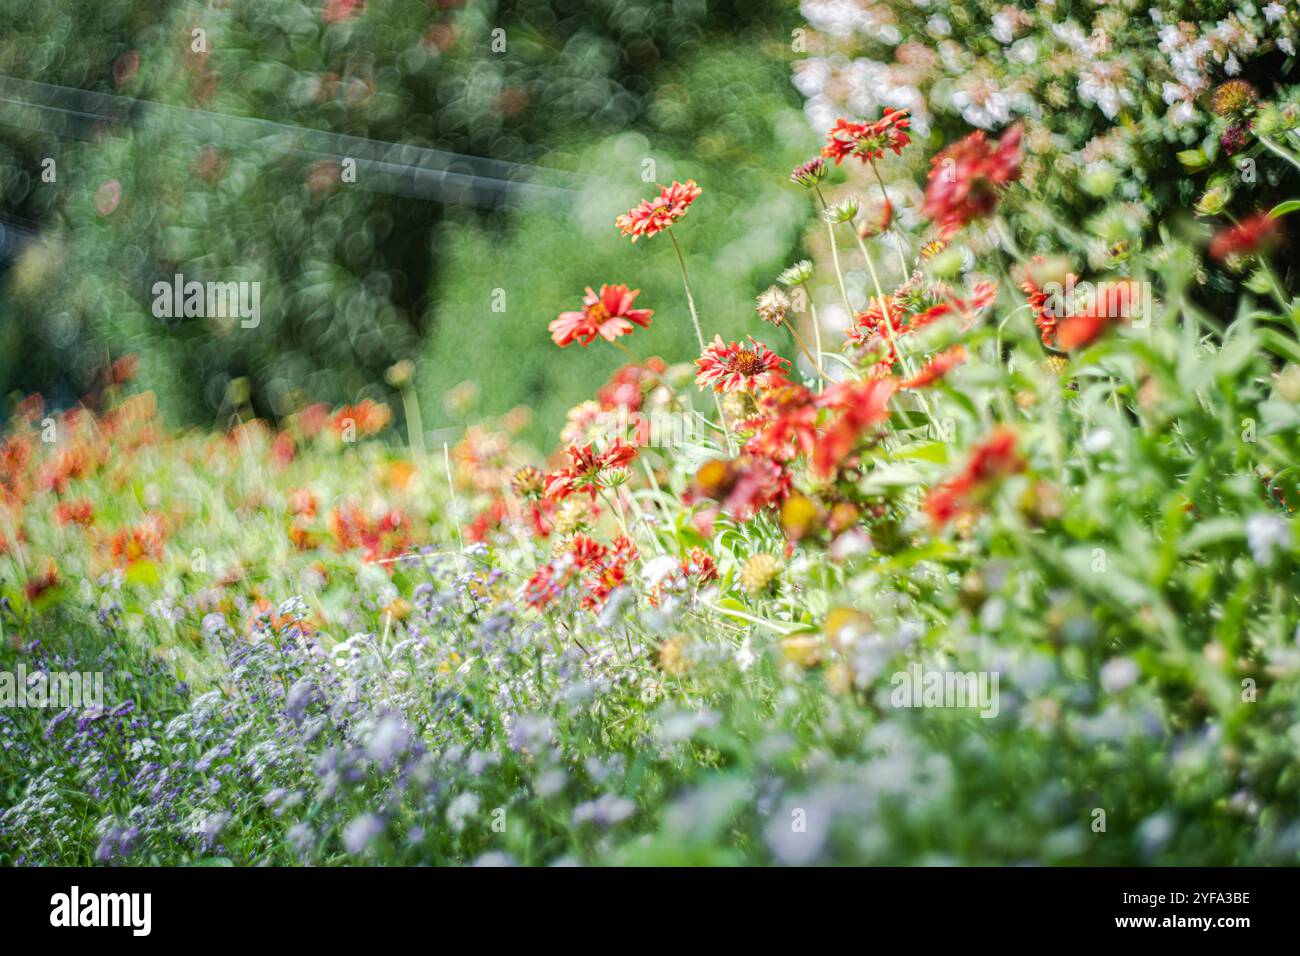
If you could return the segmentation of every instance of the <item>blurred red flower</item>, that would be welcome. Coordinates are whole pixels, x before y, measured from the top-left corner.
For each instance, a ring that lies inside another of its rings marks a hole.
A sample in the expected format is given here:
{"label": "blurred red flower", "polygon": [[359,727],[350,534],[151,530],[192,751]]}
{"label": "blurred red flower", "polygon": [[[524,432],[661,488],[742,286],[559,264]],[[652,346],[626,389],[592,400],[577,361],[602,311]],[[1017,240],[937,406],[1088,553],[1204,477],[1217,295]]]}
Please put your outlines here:
{"label": "blurred red flower", "polygon": [[988,141],[983,131],[971,133],[934,157],[927,185],[923,214],[938,224],[945,239],[975,219],[989,215],[997,205],[1003,188],[1020,177],[1022,128],[1016,125],[1007,130],[995,144]]}
{"label": "blurred red flower", "polygon": [[365,0],[326,0],[322,12],[322,20],[326,23],[339,23],[361,14],[365,7]]}
{"label": "blurred red flower", "polygon": [[917,374],[901,383],[899,387],[905,389],[914,389],[924,387],[941,379],[957,366],[965,362],[966,358],[966,352],[963,346],[959,344],[951,347],[933,357]]}
{"label": "blurred red flower", "polygon": [[1209,254],[1215,259],[1221,261],[1233,255],[1250,255],[1267,251],[1273,247],[1282,237],[1281,223],[1264,212],[1259,212],[1243,220],[1238,224],[1221,231],[1213,238],[1209,248]]}
{"label": "blurred red flower", "polygon": [[998,427],[976,446],[962,471],[931,489],[925,503],[925,509],[936,527],[942,526],[962,514],[974,510],[994,484],[1003,478],[1023,471],[1027,463],[1017,450],[1018,435],[1010,428]]}
{"label": "blurred red flower", "polygon": [[889,402],[898,385],[894,378],[878,378],[860,382],[844,382],[832,386],[818,400],[819,404],[838,413],[828,424],[813,453],[812,464],[815,471],[823,476],[830,476],[843,464],[853,450],[863,433],[888,419],[890,414]]}
{"label": "blurred red flower", "polygon": [[654,310],[633,308],[633,302],[640,292],[625,285],[614,285],[602,285],[598,295],[588,286],[583,302],[584,310],[563,312],[549,324],[548,328],[556,345],[565,347],[575,341],[586,347],[599,336],[611,342],[623,335],[631,333],[635,326],[647,327]]}

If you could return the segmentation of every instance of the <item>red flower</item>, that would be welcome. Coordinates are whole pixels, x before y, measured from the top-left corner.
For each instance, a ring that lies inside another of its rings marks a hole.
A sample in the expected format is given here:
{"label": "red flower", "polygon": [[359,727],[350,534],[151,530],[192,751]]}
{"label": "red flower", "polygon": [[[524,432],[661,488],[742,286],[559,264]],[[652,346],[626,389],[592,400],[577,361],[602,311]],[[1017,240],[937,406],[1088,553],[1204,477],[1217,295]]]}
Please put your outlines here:
{"label": "red flower", "polygon": [[347,551],[361,546],[364,550],[364,560],[368,563],[394,558],[408,550],[410,522],[399,509],[390,510],[372,521],[356,504],[349,504],[333,510],[330,515],[330,525],[340,551]]}
{"label": "red flower", "polygon": [[954,368],[966,361],[966,351],[962,345],[955,345],[931,359],[917,374],[901,383],[900,388],[907,389],[921,388],[941,379]]}
{"label": "red flower", "polygon": [[750,336],[751,348],[734,343],[724,344],[720,336],[715,336],[714,342],[706,346],[702,356],[695,363],[699,371],[696,378],[697,385],[702,388],[712,387],[717,393],[768,387],[778,380],[785,380],[782,366],[789,367],[790,362],[770,351]]}
{"label": "red flower", "polygon": [[683,559],[681,564],[683,572],[688,576],[695,575],[701,585],[719,579],[719,571],[715,562],[709,554],[700,548],[696,547],[691,550],[687,558]]}
{"label": "red flower", "polygon": [[944,297],[942,301],[909,318],[903,332],[913,332],[950,315],[959,315],[963,317],[962,328],[968,330],[982,312],[988,309],[997,298],[997,286],[988,280],[975,283],[968,298],[960,298],[943,286],[937,287],[938,293]]}
{"label": "red flower", "polygon": [[545,494],[550,498],[561,500],[577,492],[586,491],[594,499],[603,487],[604,473],[608,470],[626,467],[636,456],[636,449],[617,438],[604,453],[597,453],[593,442],[582,448],[572,446],[566,450],[573,464],[568,467],[562,468],[548,475],[545,480]]}
{"label": "red flower", "polygon": [[87,500],[78,500],[76,501],[60,502],[55,509],[54,515],[56,522],[60,525],[76,524],[84,526],[88,526],[94,522],[94,512],[92,503]]}
{"label": "red flower", "polygon": [[831,421],[813,451],[812,464],[815,471],[823,476],[831,476],[852,452],[859,438],[864,432],[890,418],[889,401],[897,387],[896,379],[879,378],[860,382],[845,382],[832,386],[819,399],[819,404],[839,412],[838,416]]}
{"label": "red flower", "polygon": [[910,125],[908,110],[896,110],[886,107],[880,119],[872,123],[851,121],[843,118],[837,119],[834,127],[827,134],[827,144],[822,150],[822,155],[833,159],[838,166],[846,156],[854,155],[863,163],[883,157],[886,148],[898,155],[911,141],[906,131]]}
{"label": "red flower", "polygon": [[1209,254],[1215,259],[1221,261],[1233,255],[1250,255],[1267,251],[1281,238],[1281,226],[1278,220],[1272,218],[1265,212],[1259,212],[1244,220],[1239,224],[1219,232],[1212,241],[1209,248]]}
{"label": "red flower", "polygon": [[873,204],[865,210],[857,229],[859,237],[865,240],[882,234],[889,230],[892,220],[892,203],[884,197],[881,201]]}
{"label": "red flower", "polygon": [[137,355],[132,354],[121,357],[112,363],[110,374],[113,384],[120,385],[125,384],[134,379],[138,371],[139,362]]}
{"label": "red flower", "polygon": [[994,144],[989,143],[982,130],[972,133],[947,148],[932,160],[932,168],[927,185],[923,213],[938,224],[945,239],[975,219],[990,214],[997,205],[1002,188],[1021,177],[1021,127],[1017,125],[1011,128]]}
{"label": "red flower", "polygon": [[615,539],[611,548],[604,551],[598,559],[588,563],[592,566],[583,583],[587,593],[580,602],[580,607],[586,610],[598,610],[603,606],[609,595],[627,580],[627,565],[637,559],[639,553],[634,543],[627,536],[620,536]]}
{"label": "red flower", "polygon": [[491,532],[500,528],[508,515],[508,507],[506,502],[502,497],[497,497],[490,502],[489,506],[479,513],[465,530],[465,538],[472,542],[483,542],[487,540]]}
{"label": "red flower", "polygon": [[338,434],[346,439],[375,434],[387,427],[391,420],[391,409],[385,404],[376,402],[370,399],[365,399],[356,405],[342,407],[335,414],[331,424]]}
{"label": "red flower", "polygon": [[302,517],[310,521],[316,517],[318,508],[318,500],[315,494],[308,488],[299,488],[290,491],[288,497],[288,503],[290,511],[293,515]]}
{"label": "red flower", "polygon": [[690,206],[702,191],[693,179],[683,183],[674,181],[670,186],[662,187],[659,196],[652,200],[644,200],[640,205],[617,217],[615,223],[624,235],[630,237],[634,243],[638,238],[652,236],[672,226],[684,216]]}
{"label": "red flower", "polygon": [[599,336],[610,342],[633,331],[634,325],[648,327],[653,310],[631,308],[639,291],[621,285],[602,285],[598,296],[589,286],[586,290],[583,311],[563,312],[547,326],[556,345],[564,347],[577,340],[584,348]]}
{"label": "red flower", "polygon": [[788,381],[775,384],[764,392],[759,402],[762,415],[745,423],[757,432],[747,443],[747,450],[779,461],[787,461],[801,452],[811,456],[817,440],[816,423],[819,411],[815,395],[803,386]]}
{"label": "red flower", "polygon": [[1023,471],[1026,463],[1017,450],[1017,434],[1003,425],[997,428],[982,442],[976,446],[962,471],[931,489],[925,504],[926,510],[935,526],[942,526],[959,515],[976,509],[993,485],[1005,477]]}
{"label": "red flower", "polygon": [[296,446],[292,436],[288,432],[282,431],[276,434],[271,444],[271,453],[273,461],[281,467],[286,467],[294,460]]}
{"label": "red flower", "polygon": [[48,591],[57,586],[59,582],[59,577],[56,565],[52,560],[47,559],[43,569],[37,574],[29,579],[24,586],[24,592],[28,602],[34,602]]}
{"label": "red flower", "polygon": [[538,569],[524,587],[523,599],[529,606],[541,609],[561,594],[571,583],[580,580],[586,593],[579,603],[584,610],[597,610],[604,604],[610,593],[626,581],[628,564],[637,559],[638,553],[634,543],[628,537],[620,536],[608,547],[579,532],[569,543],[566,552]]}
{"label": "red flower", "polygon": [[610,412],[624,407],[630,413],[641,409],[644,398],[644,392],[659,383],[668,366],[661,358],[651,357],[644,365],[634,364],[624,365],[613,374],[604,386],[598,390],[596,398],[602,410]]}
{"label": "red flower", "polygon": [[[1051,307],[1050,297],[1036,282],[1031,272],[1027,270],[1025,274],[1025,280],[1020,287],[1024,293],[1036,326],[1039,331],[1042,343],[1049,346],[1053,345],[1059,317]],[[1076,278],[1072,274],[1067,276],[1066,283],[1072,285]],[[1034,261],[1040,263],[1045,260],[1037,256]]]}
{"label": "red flower", "polygon": [[345,21],[359,14],[364,11],[365,4],[364,0],[326,0],[322,13],[322,20],[326,23],[336,23]]}
{"label": "red flower", "polygon": [[114,564],[124,567],[143,559],[161,561],[163,557],[163,546],[165,534],[165,527],[160,515],[150,513],[139,526],[120,529],[113,534],[109,542],[110,552]]}
{"label": "red flower", "polygon": [[1134,280],[1119,280],[1112,282],[1102,282],[1094,299],[1086,307],[1065,317],[1059,322],[1056,332],[1056,343],[1059,348],[1068,351],[1080,349],[1093,343],[1111,326],[1130,316],[1135,304],[1142,302],[1142,287]]}
{"label": "red flower", "polygon": [[[898,298],[891,296],[883,299],[873,298],[864,312],[855,313],[853,325],[846,330],[846,338],[849,343],[859,346],[870,346],[882,350],[882,355],[873,368],[872,373],[878,376],[889,375],[898,357],[891,340],[902,334],[905,328],[904,322],[907,317],[903,304]],[[885,326],[886,316],[889,324],[888,331]]]}
{"label": "red flower", "polygon": [[778,504],[790,491],[792,480],[791,474],[778,463],[768,458],[752,455],[743,455],[733,460],[711,460],[700,468],[691,487],[683,498],[685,503],[692,504],[702,498],[720,502],[724,511],[737,520],[749,520],[757,512]]}

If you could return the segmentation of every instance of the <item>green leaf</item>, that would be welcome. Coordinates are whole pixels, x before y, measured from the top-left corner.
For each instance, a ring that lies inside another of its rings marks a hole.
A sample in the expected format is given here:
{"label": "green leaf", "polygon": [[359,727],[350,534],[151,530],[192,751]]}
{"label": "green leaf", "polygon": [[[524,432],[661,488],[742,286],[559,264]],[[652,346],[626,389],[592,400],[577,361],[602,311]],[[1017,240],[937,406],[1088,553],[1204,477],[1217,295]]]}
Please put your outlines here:
{"label": "green leaf", "polygon": [[939,464],[945,464],[949,460],[948,447],[944,442],[930,442],[907,446],[894,453],[894,457],[907,460],[918,460],[927,461]]}
{"label": "green leaf", "polygon": [[1244,523],[1238,518],[1220,517],[1199,523],[1185,537],[1180,546],[1180,553],[1186,554],[1198,551],[1209,545],[1244,538]]}
{"label": "green leaf", "polygon": [[1294,199],[1281,202],[1272,209],[1268,214],[1270,218],[1277,218],[1295,211],[1300,210],[1300,199]]}

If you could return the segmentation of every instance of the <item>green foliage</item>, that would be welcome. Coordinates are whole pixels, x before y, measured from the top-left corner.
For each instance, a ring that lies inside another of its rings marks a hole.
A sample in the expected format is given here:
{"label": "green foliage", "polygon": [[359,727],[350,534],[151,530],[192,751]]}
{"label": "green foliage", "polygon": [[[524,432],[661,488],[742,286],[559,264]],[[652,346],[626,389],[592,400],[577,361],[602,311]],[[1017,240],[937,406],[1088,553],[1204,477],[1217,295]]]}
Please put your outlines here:
{"label": "green foliage", "polygon": [[[625,210],[658,193],[659,185],[692,178],[705,190],[677,231],[704,326],[732,340],[754,331],[753,298],[798,248],[807,213],[806,197],[783,179],[812,139],[788,101],[781,61],[722,49],[702,50],[653,100],[648,111],[662,131],[651,137],[629,132],[547,160],[577,169],[583,192],[571,206],[545,205],[481,226],[464,214],[444,222],[434,242],[446,256],[431,341],[419,370],[426,409],[434,422],[451,422],[440,401],[443,392],[463,380],[477,383],[483,394],[482,412],[497,415],[522,402],[534,410],[539,427],[530,434],[548,443],[569,408],[588,396],[628,355],[604,342],[558,350],[551,342],[546,324],[560,311],[580,308],[584,288],[621,283],[642,291],[636,305],[656,310],[649,329],[639,332],[631,346],[642,359],[658,354],[670,362],[692,360],[700,351],[682,296],[682,279],[669,237],[662,235],[632,243],[619,237],[611,210]],[[581,250],[565,257],[551,254],[558,249]]]}
{"label": "green foliage", "polygon": [[[112,57],[103,50],[78,69],[62,69],[39,49],[25,62],[10,57],[16,74],[141,97],[137,128],[115,127],[83,147],[59,144],[61,178],[54,184],[31,183],[33,156],[16,156],[11,172],[28,184],[27,213],[41,233],[9,280],[4,312],[13,353],[38,352],[43,360],[31,369],[15,361],[11,388],[43,389],[64,403],[96,390],[107,354],[140,353],[143,374],[177,420],[206,421],[229,413],[232,381],[261,414],[284,415],[305,397],[339,402],[379,392],[386,367],[417,352],[430,330],[441,324],[439,289],[453,244],[440,227],[448,213],[469,232],[481,226],[457,175],[502,176],[494,160],[559,163],[619,130],[642,130],[667,154],[695,147],[692,121],[718,115],[714,138],[769,125],[768,108],[787,110],[794,98],[770,49],[749,51],[785,13],[779,4],[581,3],[347,4],[243,0],[224,5],[174,3],[153,30],[137,30],[121,5],[110,5],[88,25],[113,51],[137,43],[139,74],[112,86]],[[161,321],[153,315],[153,283],[180,273],[193,280],[260,283],[263,316],[256,330],[202,318]],[[691,90],[717,92],[716,103],[658,115],[671,96],[649,94],[656,87],[682,78],[685,63],[694,63]],[[343,179],[350,140],[318,141],[299,129],[402,144],[390,153],[362,155],[355,184]],[[55,44],[61,13],[19,18],[18,28]],[[390,180],[366,158],[418,169],[417,198],[410,177]],[[123,198],[111,212],[92,201],[98,189],[116,182]],[[473,186],[475,201],[499,201],[494,186]],[[416,147],[464,157],[448,163],[413,152]],[[731,39],[721,50],[704,38],[725,28]],[[761,84],[763,100],[746,95],[754,79]],[[97,48],[83,35],[77,47]]]}

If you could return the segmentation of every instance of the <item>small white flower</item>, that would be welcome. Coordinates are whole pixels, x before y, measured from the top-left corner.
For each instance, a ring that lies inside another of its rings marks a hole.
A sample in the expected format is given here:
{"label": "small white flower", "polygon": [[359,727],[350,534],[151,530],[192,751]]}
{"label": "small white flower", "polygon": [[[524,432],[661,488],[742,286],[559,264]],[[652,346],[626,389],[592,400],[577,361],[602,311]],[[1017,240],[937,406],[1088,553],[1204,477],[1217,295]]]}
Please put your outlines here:
{"label": "small white flower", "polygon": [[1245,529],[1248,545],[1255,563],[1264,567],[1271,564],[1278,550],[1290,547],[1292,535],[1289,523],[1277,514],[1262,512],[1253,515],[1246,520]]}
{"label": "small white flower", "polygon": [[642,578],[646,586],[653,588],[662,584],[665,579],[676,572],[680,566],[679,560],[670,555],[662,555],[645,562],[642,569]]}
{"label": "small white flower", "polygon": [[1114,442],[1114,436],[1108,429],[1098,428],[1090,432],[1084,437],[1083,444],[1084,449],[1091,454],[1098,454],[1110,448]]}
{"label": "small white flower", "polygon": [[452,800],[447,809],[446,814],[447,822],[454,832],[459,833],[464,830],[467,819],[478,812],[480,804],[479,797],[471,792],[463,792]]}
{"label": "small white flower", "polygon": [[1135,684],[1139,676],[1139,667],[1131,658],[1123,657],[1117,657],[1109,660],[1103,666],[1099,676],[1102,687],[1111,694],[1119,693]]}
{"label": "small white flower", "polygon": [[757,659],[752,649],[750,637],[746,636],[742,644],[735,654],[735,660],[741,672],[747,672],[753,665]]}

